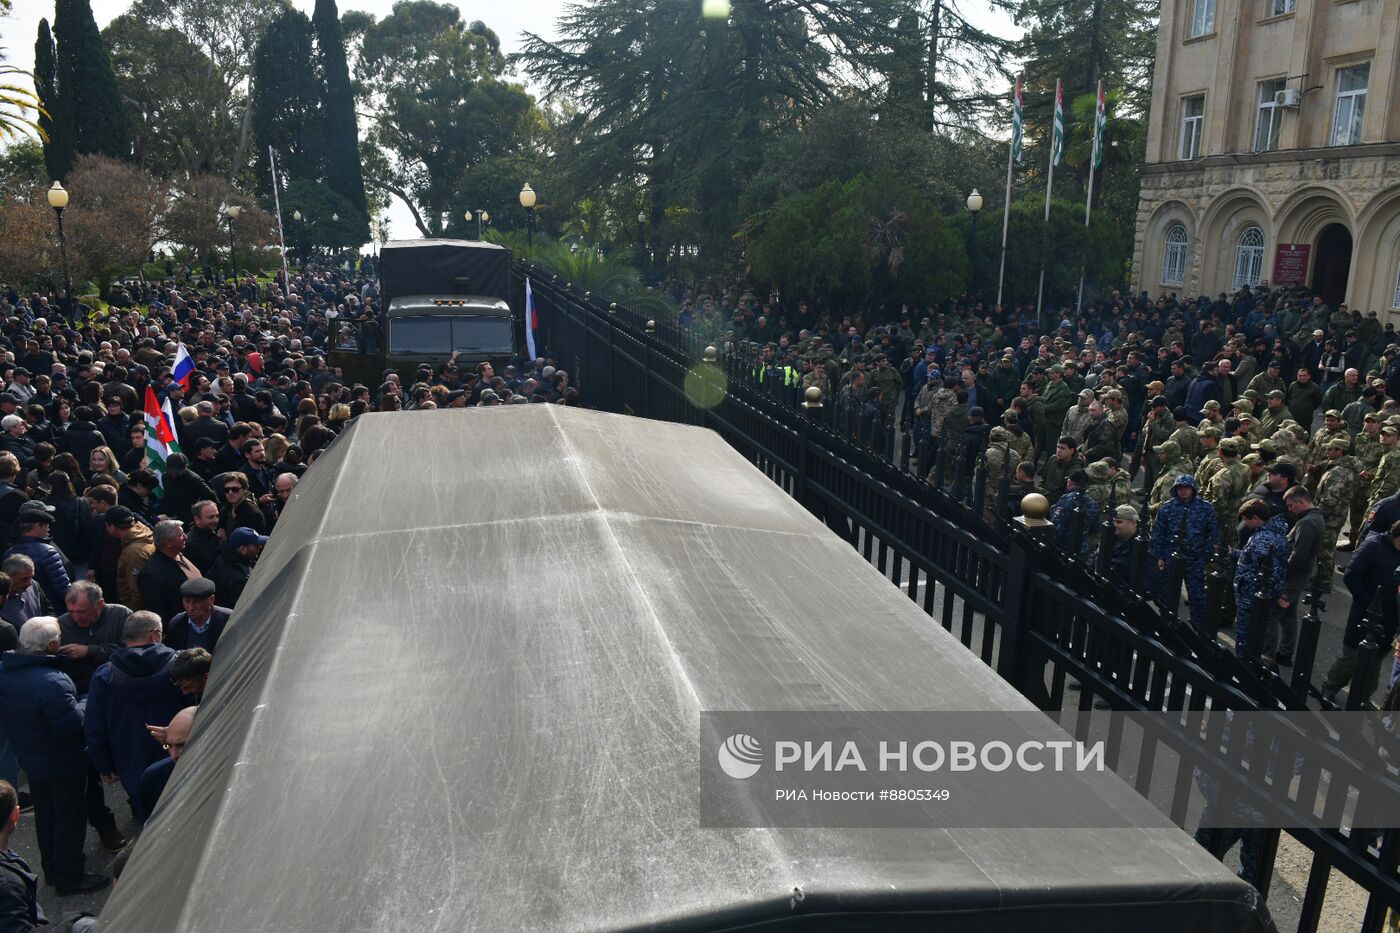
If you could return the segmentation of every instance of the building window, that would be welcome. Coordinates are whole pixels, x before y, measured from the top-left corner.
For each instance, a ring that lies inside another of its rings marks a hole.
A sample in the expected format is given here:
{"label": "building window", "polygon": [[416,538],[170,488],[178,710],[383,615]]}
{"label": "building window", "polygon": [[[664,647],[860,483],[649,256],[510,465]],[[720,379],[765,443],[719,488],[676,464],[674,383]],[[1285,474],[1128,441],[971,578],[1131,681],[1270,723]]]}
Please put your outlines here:
{"label": "building window", "polygon": [[1179,223],[1173,225],[1166,231],[1162,280],[1163,284],[1180,286],[1184,284],[1188,245],[1188,235],[1185,227]]}
{"label": "building window", "polygon": [[1182,119],[1179,150],[1179,159],[1184,160],[1193,160],[1201,155],[1205,96],[1199,95],[1183,99]]}
{"label": "building window", "polygon": [[1245,288],[1251,288],[1259,284],[1262,278],[1265,239],[1262,230],[1256,226],[1249,226],[1241,234],[1237,242],[1234,276],[1232,286],[1233,292]]}
{"label": "building window", "polygon": [[1215,6],[1215,0],[1194,0],[1190,34],[1189,38],[1193,38],[1209,34],[1214,31]]}
{"label": "building window", "polygon": [[1368,85],[1370,63],[1338,69],[1336,103],[1332,140],[1333,146],[1352,145],[1360,143]]}
{"label": "building window", "polygon": [[1286,79],[1276,79],[1260,82],[1255,135],[1253,149],[1257,152],[1270,151],[1278,148],[1284,108],[1275,105],[1275,95],[1286,88]]}
{"label": "building window", "polygon": [[1393,308],[1400,309],[1400,267],[1397,270],[1397,279],[1395,296],[1394,297]]}
{"label": "building window", "polygon": [[1295,12],[1296,0],[1271,0],[1270,8],[1272,16],[1279,16]]}

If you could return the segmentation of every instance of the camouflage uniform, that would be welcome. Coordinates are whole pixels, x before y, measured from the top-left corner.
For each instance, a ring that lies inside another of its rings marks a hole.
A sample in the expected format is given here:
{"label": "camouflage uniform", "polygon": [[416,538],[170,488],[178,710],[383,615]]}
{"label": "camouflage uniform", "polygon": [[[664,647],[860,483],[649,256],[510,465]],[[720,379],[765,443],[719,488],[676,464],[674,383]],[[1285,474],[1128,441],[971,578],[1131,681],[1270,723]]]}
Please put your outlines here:
{"label": "camouflage uniform", "polygon": [[[1272,437],[1281,427],[1285,421],[1293,420],[1293,415],[1285,404],[1276,409],[1266,409],[1262,416],[1259,424],[1260,432],[1264,438]],[[1271,393],[1270,397],[1282,399],[1284,394],[1280,391],[1276,393]]]}
{"label": "camouflage uniform", "polygon": [[1282,595],[1287,572],[1289,548],[1287,523],[1282,515],[1275,515],[1251,534],[1246,545],[1239,553],[1234,585],[1236,609],[1236,655],[1242,658],[1257,656],[1266,633],[1251,631],[1251,626],[1255,594],[1262,582],[1260,568],[1267,565],[1269,588],[1267,595],[1273,600]]}
{"label": "camouflage uniform", "polygon": [[1249,467],[1237,457],[1242,445],[1238,439],[1227,439],[1222,442],[1222,450],[1229,456],[1221,458],[1221,466],[1211,477],[1204,488],[1203,496],[1214,506],[1223,544],[1233,544],[1238,509],[1244,497],[1252,486]]}
{"label": "camouflage uniform", "polygon": [[989,445],[985,451],[986,474],[986,483],[982,506],[982,518],[989,524],[996,524],[999,520],[997,513],[997,504],[1001,491],[1002,477],[1015,469],[1014,459],[1018,456],[1010,444],[1010,432],[1002,427],[996,427],[989,433]]}
{"label": "camouflage uniform", "polygon": [[1218,447],[1208,451],[1201,457],[1192,473],[1197,482],[1203,486],[1223,465],[1219,455]]}
{"label": "camouflage uniform", "polygon": [[1153,452],[1153,448],[1165,442],[1172,437],[1176,429],[1174,420],[1167,410],[1163,409],[1159,414],[1149,416],[1141,432],[1137,455],[1144,471],[1143,487],[1145,491],[1151,489],[1158,474],[1158,464]]}
{"label": "camouflage uniform", "polygon": [[[1352,456],[1360,463],[1360,473],[1352,493],[1350,512],[1350,531],[1349,542],[1352,547],[1358,546],[1360,542],[1360,532],[1370,499],[1370,486],[1378,470],[1381,456],[1384,452],[1381,446],[1379,433],[1371,434],[1363,430],[1353,440]],[[1366,421],[1379,424],[1379,418],[1374,415],[1367,415]]]}
{"label": "camouflage uniform", "polygon": [[[1181,527],[1185,527],[1181,548],[1184,564],[1184,578],[1192,624],[1204,635],[1213,640],[1215,636],[1208,619],[1204,579],[1204,566],[1216,546],[1219,534],[1215,510],[1198,495],[1187,504],[1176,497],[1175,490],[1182,485],[1197,489],[1196,481],[1190,475],[1179,475],[1172,481],[1167,500],[1158,513],[1153,529],[1150,551],[1153,557],[1169,564],[1161,576],[1165,586],[1171,580],[1170,563],[1177,548],[1177,538]],[[1169,602],[1177,595],[1163,591],[1164,602]]]}
{"label": "camouflage uniform", "polygon": [[[1061,429],[1061,435],[1074,437],[1082,447],[1089,431],[1095,425],[1090,413],[1090,408],[1088,404],[1081,405],[1076,404],[1066,412]],[[1087,400],[1092,402],[1092,392]]]}
{"label": "camouflage uniform", "polygon": [[1189,459],[1194,463],[1199,460],[1203,452],[1197,430],[1188,424],[1176,428],[1168,439],[1177,444],[1181,455]]}
{"label": "camouflage uniform", "polygon": [[1121,460],[1123,453],[1123,442],[1127,434],[1129,419],[1127,410],[1122,407],[1123,396],[1120,390],[1113,389],[1106,392],[1106,400],[1113,404],[1106,404],[1104,419],[1110,426],[1110,433],[1114,443],[1114,455],[1115,460]]}
{"label": "camouflage uniform", "polygon": [[[1112,495],[1112,484],[1111,471],[1107,464],[1100,462],[1091,462],[1086,469],[1089,479],[1089,484],[1084,494],[1096,504],[1100,516],[1104,515],[1108,509]],[[1089,530],[1089,544],[1091,548],[1097,545],[1100,529],[1096,526]],[[1121,500],[1113,504],[1128,504]]]}
{"label": "camouflage uniform", "polygon": [[1074,522],[1073,513],[1077,510],[1083,510],[1082,529],[1096,535],[1098,531],[1099,521],[1099,506],[1081,490],[1077,489],[1067,492],[1058,499],[1050,511],[1049,518],[1053,525],[1055,543],[1064,553],[1083,557],[1087,552],[1089,535],[1085,535],[1080,539],[1078,550],[1072,538],[1072,533]]}
{"label": "camouflage uniform", "polygon": [[[1350,436],[1343,422],[1330,431],[1324,426],[1314,436],[1308,447],[1306,455],[1307,477],[1307,485],[1310,490],[1316,491],[1323,472],[1330,467],[1326,452],[1326,446],[1335,438],[1346,438],[1349,442]],[[1326,412],[1326,417],[1341,417],[1340,411],[1333,409]]]}
{"label": "camouflage uniform", "polygon": [[1317,583],[1318,591],[1325,595],[1331,591],[1335,569],[1335,550],[1338,537],[1349,516],[1350,501],[1354,489],[1359,480],[1359,463],[1345,452],[1350,450],[1350,440],[1343,436],[1333,438],[1326,446],[1340,448],[1344,453],[1343,457],[1333,460],[1320,479],[1315,504],[1324,517],[1326,529],[1319,556]]}
{"label": "camouflage uniform", "polygon": [[[1376,502],[1400,491],[1400,444],[1386,444],[1382,443],[1382,455],[1379,465],[1371,482],[1368,494],[1368,508],[1373,507]],[[1390,436],[1400,435],[1400,429],[1388,427],[1382,429],[1382,434]]]}

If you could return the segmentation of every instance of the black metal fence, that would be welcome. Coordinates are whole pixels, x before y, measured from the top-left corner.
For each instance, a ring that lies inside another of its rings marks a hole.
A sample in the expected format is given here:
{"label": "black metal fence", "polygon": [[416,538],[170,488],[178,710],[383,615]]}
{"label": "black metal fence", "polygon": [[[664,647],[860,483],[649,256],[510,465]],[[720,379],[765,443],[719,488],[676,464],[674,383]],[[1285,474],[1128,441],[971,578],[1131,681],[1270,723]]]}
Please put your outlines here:
{"label": "black metal fence", "polygon": [[[866,425],[836,404],[806,398],[801,386],[757,374],[746,357],[714,347],[676,326],[658,324],[634,309],[600,300],[534,266],[516,270],[531,276],[544,345],[553,349],[592,407],[711,428],[848,542],[941,625],[1042,709],[1059,718],[1104,705],[1117,710],[1305,710],[1316,693],[1305,674],[1285,681],[1274,668],[1236,655],[1180,618],[1181,554],[1167,570],[1169,599],[1148,600],[1140,587],[1147,562],[1146,540],[1138,536],[1126,580],[1110,568],[1111,517],[1099,528],[1079,527],[1076,534],[1098,533],[1098,547],[1085,558],[1059,551],[1036,516],[1008,522],[1010,472],[990,470],[985,455],[970,462],[945,445],[928,458],[929,482],[915,476],[908,467],[918,449],[909,431],[876,411]],[[1333,868],[1363,888],[1367,904],[1360,931],[1379,933],[1388,910],[1400,910],[1400,829],[1285,830],[1311,858],[1298,931],[1317,931]],[[1169,757],[1172,747],[1202,749],[1202,739],[1184,724],[1174,734],[1143,738],[1137,788],[1148,797],[1162,790],[1156,756]],[[1193,788],[1190,772],[1169,774],[1172,817],[1184,825]],[[1250,880],[1267,896],[1282,832],[1266,830],[1263,859]],[[1381,648],[1366,643],[1352,694],[1368,697],[1375,684],[1363,680]],[[1375,769],[1383,793],[1400,794],[1395,766],[1380,762]],[[1316,619],[1307,617],[1299,653],[1316,644]],[[1304,787],[1324,776],[1303,774]],[[1212,585],[1222,586],[1223,572],[1216,570]]]}

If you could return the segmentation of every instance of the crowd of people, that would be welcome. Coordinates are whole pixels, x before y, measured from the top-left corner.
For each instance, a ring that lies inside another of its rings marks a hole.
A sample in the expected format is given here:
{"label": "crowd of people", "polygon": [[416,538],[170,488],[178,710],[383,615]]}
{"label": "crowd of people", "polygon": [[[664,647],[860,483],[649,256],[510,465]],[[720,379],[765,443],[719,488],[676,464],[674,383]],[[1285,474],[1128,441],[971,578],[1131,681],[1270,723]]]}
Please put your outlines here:
{"label": "crowd of people", "polygon": [[[862,441],[878,440],[878,426],[902,426],[908,434],[910,470],[932,482],[953,482],[954,474],[931,469],[940,455],[956,466],[965,498],[975,465],[987,471],[982,511],[988,522],[1016,512],[1025,493],[1042,492],[1051,500],[1056,543],[1067,553],[1086,556],[1112,524],[1111,564],[1126,581],[1136,536],[1151,540],[1145,585],[1165,603],[1173,554],[1185,558],[1184,589],[1192,623],[1214,640],[1204,583],[1207,560],[1224,560],[1233,568],[1234,644],[1238,654],[1289,666],[1296,645],[1300,602],[1324,606],[1337,574],[1336,550],[1356,551],[1342,580],[1353,598],[1342,653],[1327,669],[1321,687],[1330,701],[1350,682],[1358,644],[1374,630],[1386,645],[1396,634],[1396,597],[1400,504],[1400,338],[1392,321],[1328,302],[1300,287],[1270,289],[1266,284],[1213,298],[1113,294],[1076,315],[1037,316],[1033,305],[992,306],[970,299],[943,307],[839,316],[810,305],[721,288],[708,295],[675,285],[683,328],[751,358],[755,383],[795,401],[813,386],[841,410],[861,412],[854,432]],[[1250,623],[1262,585],[1271,603],[1264,626]]]}
{"label": "crowd of people", "polygon": [[[520,360],[497,375],[489,364],[459,368],[455,360],[402,375],[390,370],[372,387],[348,381],[328,360],[327,339],[337,318],[371,326],[378,311],[376,283],[345,268],[307,266],[284,287],[251,279],[202,286],[136,282],[116,289],[107,310],[76,309],[0,286],[0,603],[0,902],[0,930],[28,930],[46,924],[37,896],[40,878],[61,896],[99,890],[112,880],[89,869],[84,856],[89,828],[108,851],[126,851],[127,842],[103,790],[118,784],[138,825],[151,815],[189,732],[213,657],[257,560],[303,476],[355,418],[365,412],[544,403],[579,404],[578,392],[548,359]],[[147,439],[147,393],[172,413],[171,434],[180,451],[155,458]],[[6,845],[21,812],[32,811],[40,859],[37,873]]]}

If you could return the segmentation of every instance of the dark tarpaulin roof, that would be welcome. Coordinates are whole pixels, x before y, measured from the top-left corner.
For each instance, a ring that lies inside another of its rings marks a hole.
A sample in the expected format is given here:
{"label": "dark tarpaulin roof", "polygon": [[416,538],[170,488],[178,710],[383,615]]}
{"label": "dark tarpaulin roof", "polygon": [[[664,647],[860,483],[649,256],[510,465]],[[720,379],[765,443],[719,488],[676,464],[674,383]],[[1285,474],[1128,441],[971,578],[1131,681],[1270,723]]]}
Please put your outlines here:
{"label": "dark tarpaulin roof", "polygon": [[[805,930],[856,911],[876,913],[861,929],[1220,931],[1267,929],[1256,894],[1178,830],[700,830],[696,815],[698,712],[707,709],[1030,709],[1020,696],[715,434],[695,428],[544,405],[526,407],[362,415],[299,485],[222,641],[193,737],[104,914],[101,929],[137,933],[527,930],[718,929],[803,918]],[[1115,778],[1117,808],[1151,807]],[[796,910],[789,903],[795,885],[807,895]]]}
{"label": "dark tarpaulin roof", "polygon": [[[385,307],[394,298],[409,296],[476,295],[496,297],[508,302],[511,298],[510,253],[504,246],[483,241],[439,239],[389,241],[380,249],[381,287]],[[466,277],[464,284],[457,281],[458,277]]]}

